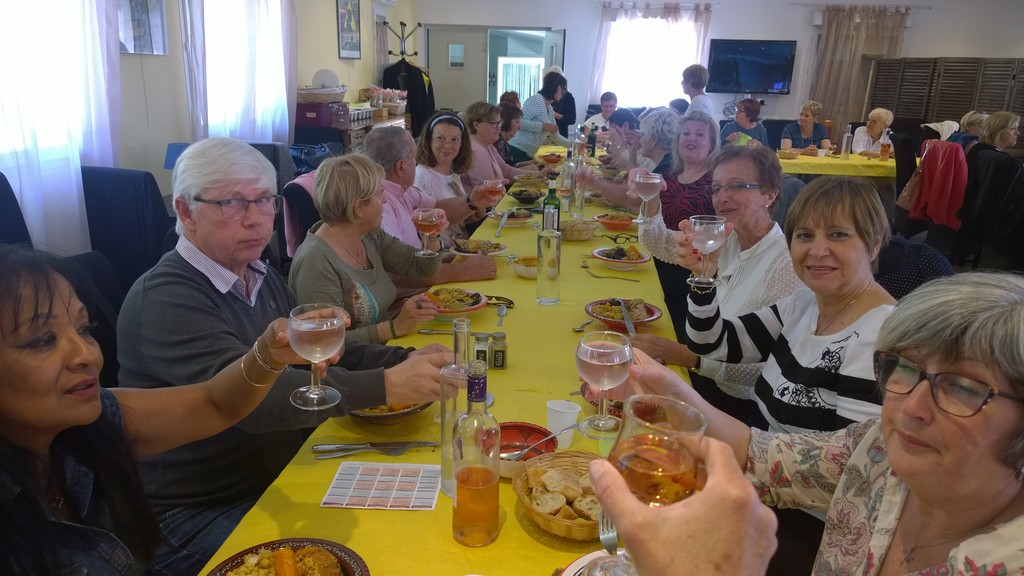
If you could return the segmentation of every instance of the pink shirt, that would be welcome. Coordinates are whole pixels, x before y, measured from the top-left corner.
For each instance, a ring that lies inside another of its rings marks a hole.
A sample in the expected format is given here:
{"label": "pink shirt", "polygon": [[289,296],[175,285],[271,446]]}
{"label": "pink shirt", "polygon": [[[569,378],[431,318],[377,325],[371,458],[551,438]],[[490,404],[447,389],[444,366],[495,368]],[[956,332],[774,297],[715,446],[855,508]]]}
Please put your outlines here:
{"label": "pink shirt", "polygon": [[495,146],[485,146],[478,142],[476,138],[470,138],[473,155],[473,164],[469,171],[462,176],[463,186],[468,192],[488,179],[510,179],[514,176],[526,173],[529,171],[510,166],[502,160]]}
{"label": "pink shirt", "polygon": [[430,209],[436,206],[436,199],[423,193],[414,186],[403,190],[401,185],[384,179],[383,185],[386,201],[383,208],[381,228],[393,236],[412,246],[419,247],[422,243],[411,219],[413,213],[417,208]]}

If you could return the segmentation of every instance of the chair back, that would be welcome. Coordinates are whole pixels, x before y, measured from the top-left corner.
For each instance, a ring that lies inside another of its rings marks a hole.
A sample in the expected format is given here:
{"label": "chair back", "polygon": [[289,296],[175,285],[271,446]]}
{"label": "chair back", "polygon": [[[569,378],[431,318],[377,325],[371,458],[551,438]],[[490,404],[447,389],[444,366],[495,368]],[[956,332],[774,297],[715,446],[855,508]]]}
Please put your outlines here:
{"label": "chair back", "polygon": [[309,192],[302,185],[291,183],[284,188],[283,194],[288,213],[287,217],[292,218],[292,224],[298,228],[289,240],[288,253],[291,255],[303,241],[309,229],[321,219],[320,215]]}
{"label": "chair back", "polygon": [[917,150],[915,145],[913,139],[905,134],[893,132],[890,135],[895,163],[896,173],[896,190],[901,192],[917,168]]}
{"label": "chair back", "polygon": [[[284,188],[295,176],[295,167],[287,144],[276,142],[249,142],[250,145],[266,157],[275,168],[277,176],[277,193],[282,194]],[[286,252],[283,211],[279,211],[275,218],[274,228],[276,240],[270,243],[274,252],[274,260],[279,263],[276,266],[281,273],[286,276],[289,261]]]}
{"label": "chair back", "polygon": [[781,227],[784,226],[785,218],[789,208],[800,191],[806,186],[805,182],[793,176],[787,175],[783,175],[783,179],[779,196],[772,214],[773,218]]}
{"label": "chair back", "polygon": [[936,278],[953,274],[952,266],[946,257],[933,248],[924,244],[915,243],[894,234],[886,245],[879,252],[879,264],[875,279],[894,298],[899,300],[922,284]]}
{"label": "chair back", "polygon": [[25,244],[32,245],[32,241],[17,198],[9,182],[4,174],[0,172],[0,243],[9,244]]}
{"label": "chair back", "polygon": [[78,297],[87,310],[90,320],[95,324],[92,335],[100,347],[104,360],[104,364],[100,374],[101,385],[105,387],[115,387],[118,383],[119,361],[118,363],[116,329],[118,317],[125,295],[124,291],[118,281],[114,267],[104,255],[96,251],[91,251],[62,259],[60,264],[62,273],[74,289]]}
{"label": "chair back", "polygon": [[105,256],[111,263],[121,286],[130,287],[138,277],[156,264],[163,252],[164,233],[174,224],[174,219],[168,215],[166,206],[155,178],[149,172],[119,168],[82,166],[83,189],[92,248]]}

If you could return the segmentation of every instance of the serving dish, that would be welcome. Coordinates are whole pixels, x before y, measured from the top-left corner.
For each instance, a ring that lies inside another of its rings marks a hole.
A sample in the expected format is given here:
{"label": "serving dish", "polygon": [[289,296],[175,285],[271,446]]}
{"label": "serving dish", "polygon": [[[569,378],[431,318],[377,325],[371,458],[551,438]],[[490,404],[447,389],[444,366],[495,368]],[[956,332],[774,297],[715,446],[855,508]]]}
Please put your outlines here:
{"label": "serving dish", "polygon": [[[448,320],[464,316],[486,306],[488,301],[487,296],[475,291],[461,288],[438,288],[427,293],[429,298],[438,306],[437,319]],[[455,307],[450,303],[453,298],[458,298],[461,303]]]}
{"label": "serving dish", "polygon": [[[504,228],[515,228],[521,226],[533,218],[533,213],[525,209],[511,209],[509,216],[505,221]],[[495,211],[488,214],[488,218],[495,220],[501,222],[504,212]]]}
{"label": "serving dish", "polygon": [[[594,559],[609,556],[606,550],[603,549],[591,552],[580,557],[575,560],[563,570],[560,576],[583,576],[585,567]],[[625,548],[619,547],[617,554],[624,554]]]}
{"label": "serving dish", "polygon": [[547,177],[537,171],[536,173],[522,174],[514,176],[512,178],[513,183],[520,185],[521,188],[529,190],[540,190],[545,187],[547,181]]}
{"label": "serving dish", "polygon": [[518,276],[528,279],[536,279],[538,274],[538,261],[536,257],[526,257],[521,256],[509,259],[509,263]]}
{"label": "serving dish", "polygon": [[558,154],[546,154],[540,157],[544,162],[551,164],[556,164],[562,161],[563,157]]}
{"label": "serving dish", "polygon": [[606,229],[614,231],[621,231],[626,229],[634,224],[632,215],[624,212],[611,212],[596,215],[592,218]]}
{"label": "serving dish", "polygon": [[[518,451],[526,448],[550,435],[551,431],[541,426],[524,422],[502,422],[500,426],[501,432],[500,449],[501,453]],[[532,448],[518,460],[508,460],[501,457],[499,465],[501,477],[512,479],[517,468],[534,457],[553,452],[557,449],[557,437],[552,437]]]}
{"label": "serving dish", "polygon": [[801,150],[791,149],[786,150],[781,150],[777,151],[778,158],[783,159],[792,160],[798,158],[801,154]]}
{"label": "serving dish", "polygon": [[482,241],[470,239],[459,241],[456,245],[452,247],[452,252],[459,255],[470,256],[478,254],[478,251],[471,248],[479,246],[478,250],[486,246],[488,255],[495,256],[503,254],[508,250],[507,246],[498,242]]}
{"label": "serving dish", "polygon": [[573,242],[577,242],[586,241],[592,238],[595,231],[598,226],[597,222],[584,220],[572,220],[561,223],[560,230],[563,236],[563,240]]}
{"label": "serving dish", "polygon": [[544,196],[544,192],[540,189],[517,189],[509,192],[509,195],[522,205],[531,205],[536,204],[536,202]]}
{"label": "serving dish", "polygon": [[[626,331],[626,327],[621,318],[614,318],[602,315],[594,311],[595,308],[601,305],[609,303],[611,299],[602,299],[588,303],[585,307],[585,312],[593,318],[599,320],[604,323],[613,330],[622,332]],[[660,318],[663,314],[661,309],[649,303],[644,303],[648,318],[643,319],[631,318],[634,326],[650,323]],[[623,300],[628,303],[630,300]]]}
{"label": "serving dish", "polygon": [[[631,245],[625,248],[620,246],[612,247],[604,247],[596,249],[591,254],[603,263],[607,268],[618,271],[631,271],[637,266],[651,261],[651,256],[635,248],[636,247]],[[635,251],[641,258],[630,258],[627,251]],[[623,257],[615,257],[621,254]]]}
{"label": "serving dish", "polygon": [[270,541],[247,548],[233,555],[219,564],[209,572],[206,576],[225,576],[228,572],[237,568],[243,564],[246,555],[256,553],[261,549],[274,550],[284,547],[291,547],[293,550],[310,546],[317,546],[324,549],[333,555],[338,561],[344,576],[369,576],[370,572],[364,560],[351,549],[338,543],[326,540],[313,538],[286,538]]}
{"label": "serving dish", "polygon": [[395,410],[391,410],[389,406],[384,406],[373,409],[361,410],[353,410],[349,412],[349,415],[357,419],[378,425],[392,425],[397,423],[408,416],[418,413],[430,406],[431,402],[421,404],[408,406]]}

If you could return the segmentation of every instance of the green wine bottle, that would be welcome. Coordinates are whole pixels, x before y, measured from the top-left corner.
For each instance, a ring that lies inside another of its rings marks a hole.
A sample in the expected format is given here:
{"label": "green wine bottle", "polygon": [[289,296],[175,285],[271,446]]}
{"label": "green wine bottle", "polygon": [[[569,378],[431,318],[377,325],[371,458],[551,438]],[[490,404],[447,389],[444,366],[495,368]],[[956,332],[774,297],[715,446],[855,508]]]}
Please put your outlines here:
{"label": "green wine bottle", "polygon": [[[549,206],[553,207],[554,215],[552,226],[554,231],[559,231],[559,213],[561,206],[561,201],[557,194],[556,185],[556,177],[549,175],[548,186],[548,193],[542,203],[542,208],[546,213]],[[548,228],[549,219],[544,219],[544,229]]]}

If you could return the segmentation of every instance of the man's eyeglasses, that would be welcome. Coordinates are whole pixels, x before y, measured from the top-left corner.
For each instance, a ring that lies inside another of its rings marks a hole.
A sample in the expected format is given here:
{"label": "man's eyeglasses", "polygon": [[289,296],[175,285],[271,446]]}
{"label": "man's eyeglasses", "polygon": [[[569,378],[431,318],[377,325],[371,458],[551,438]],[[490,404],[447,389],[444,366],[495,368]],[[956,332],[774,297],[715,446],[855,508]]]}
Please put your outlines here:
{"label": "man's eyeglasses", "polygon": [[874,355],[874,368],[877,381],[887,392],[900,395],[910,394],[920,382],[927,380],[930,384],[931,397],[938,408],[949,414],[960,417],[969,417],[976,414],[995,397],[999,396],[1024,403],[1024,398],[1011,395],[1000,391],[985,383],[952,373],[929,374],[913,362],[895,353],[876,351]]}
{"label": "man's eyeglasses", "polygon": [[452,146],[457,146],[461,144],[461,137],[456,137],[448,138],[441,136],[434,136],[432,139],[433,142],[441,145],[448,144]]}
{"label": "man's eyeglasses", "polygon": [[603,237],[613,241],[616,244],[634,243],[638,242],[638,237],[633,235],[627,234],[617,234],[613,236],[609,235],[602,235]]}
{"label": "man's eyeglasses", "polygon": [[753,183],[731,182],[732,183],[720,184],[712,184],[710,188],[712,195],[718,195],[723,188],[730,193],[736,193],[744,190],[753,189],[758,189],[762,188],[762,184]]}
{"label": "man's eyeglasses", "polygon": [[283,197],[279,195],[271,195],[257,198],[253,200],[248,200],[239,198],[235,198],[219,200],[208,200],[200,198],[195,198],[196,202],[205,204],[218,205],[222,215],[226,219],[238,219],[245,215],[250,204],[254,204],[261,215],[268,216],[272,216],[280,210],[282,205]]}

